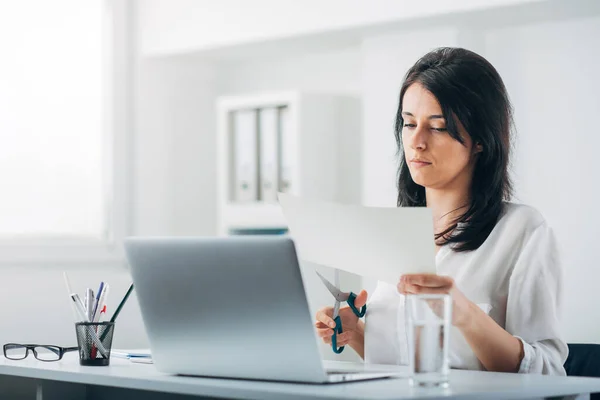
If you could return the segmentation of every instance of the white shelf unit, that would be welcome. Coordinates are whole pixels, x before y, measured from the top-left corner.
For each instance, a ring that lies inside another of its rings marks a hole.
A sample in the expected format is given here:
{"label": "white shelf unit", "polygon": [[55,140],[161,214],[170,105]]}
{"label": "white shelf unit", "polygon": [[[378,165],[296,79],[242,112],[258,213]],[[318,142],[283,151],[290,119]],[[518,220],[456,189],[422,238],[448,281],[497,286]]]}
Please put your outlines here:
{"label": "white shelf unit", "polygon": [[244,229],[288,229],[278,202],[257,201],[248,203],[236,203],[231,200],[232,161],[232,113],[239,110],[258,109],[273,107],[287,107],[288,117],[286,126],[296,161],[291,172],[291,188],[289,192],[296,195],[323,200],[333,200],[336,190],[336,141],[338,136],[339,114],[339,101],[343,96],[288,91],[282,92],[220,97],[217,101],[217,187],[217,225],[218,235],[228,235],[237,230]]}

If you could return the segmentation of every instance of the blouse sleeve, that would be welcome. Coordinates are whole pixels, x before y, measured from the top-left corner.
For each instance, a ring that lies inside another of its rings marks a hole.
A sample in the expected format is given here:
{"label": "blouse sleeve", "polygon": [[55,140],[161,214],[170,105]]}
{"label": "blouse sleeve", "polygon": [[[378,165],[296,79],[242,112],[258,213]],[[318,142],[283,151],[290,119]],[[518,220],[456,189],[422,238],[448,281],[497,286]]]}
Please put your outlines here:
{"label": "blouse sleeve", "polygon": [[510,277],[507,304],[505,329],[523,342],[524,356],[521,362],[519,373],[536,373],[556,375],[566,375],[563,365],[568,355],[568,348],[560,333],[560,317],[562,297],[562,270],[554,234],[545,222],[535,229],[523,247]]}

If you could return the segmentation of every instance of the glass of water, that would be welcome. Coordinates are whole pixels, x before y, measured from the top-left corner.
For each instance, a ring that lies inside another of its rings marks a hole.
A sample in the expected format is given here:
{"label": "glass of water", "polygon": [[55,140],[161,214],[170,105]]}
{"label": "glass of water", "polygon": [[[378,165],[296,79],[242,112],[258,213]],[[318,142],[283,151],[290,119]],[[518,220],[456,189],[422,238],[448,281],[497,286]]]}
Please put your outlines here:
{"label": "glass of water", "polygon": [[448,387],[449,357],[449,337],[452,317],[451,296],[443,294],[421,294],[419,295],[407,295],[405,307],[409,362],[410,382],[412,386],[440,387]]}

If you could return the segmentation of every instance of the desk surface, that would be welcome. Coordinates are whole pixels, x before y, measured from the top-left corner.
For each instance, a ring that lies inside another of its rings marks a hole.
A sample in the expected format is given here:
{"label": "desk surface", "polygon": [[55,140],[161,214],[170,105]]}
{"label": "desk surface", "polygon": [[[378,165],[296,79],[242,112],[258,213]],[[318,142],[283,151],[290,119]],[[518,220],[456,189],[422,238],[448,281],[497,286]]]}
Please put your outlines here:
{"label": "desk surface", "polygon": [[[165,393],[246,399],[256,398],[269,399],[281,398],[296,399],[425,399],[440,398],[463,399],[517,399],[559,396],[595,392],[600,392],[600,378],[556,377],[537,375],[525,375],[452,370],[450,376],[450,387],[446,389],[437,389],[411,388],[406,378],[393,378],[380,380],[323,385],[284,383],[174,376],[158,373],[152,364],[135,364],[123,359],[111,359],[110,367],[83,367],[79,365],[76,354],[67,354],[63,360],[49,363],[39,362],[32,357],[21,361],[11,361],[3,358],[0,362],[0,374],[5,375],[104,386],[155,391]],[[332,363],[341,368],[348,365],[347,363]],[[395,371],[402,371],[399,366]]]}

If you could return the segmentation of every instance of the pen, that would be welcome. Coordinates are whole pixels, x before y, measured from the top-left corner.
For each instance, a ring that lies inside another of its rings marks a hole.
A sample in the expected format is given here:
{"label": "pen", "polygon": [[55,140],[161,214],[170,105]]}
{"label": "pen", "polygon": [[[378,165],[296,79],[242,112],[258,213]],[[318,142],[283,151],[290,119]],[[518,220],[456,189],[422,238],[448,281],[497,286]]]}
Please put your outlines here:
{"label": "pen", "polygon": [[71,289],[71,287],[69,279],[66,271],[63,271],[63,276],[67,290],[69,294],[73,293]]}
{"label": "pen", "polygon": [[[72,293],[70,282],[66,271],[63,271],[63,276],[67,291],[68,296],[70,296],[73,292]],[[75,309],[74,305],[72,301],[70,301],[72,313],[73,313],[73,318],[76,319],[77,317],[77,313]]]}
{"label": "pen", "polygon": [[92,322],[98,322],[100,318],[101,313],[106,303],[106,299],[109,291],[109,285],[104,283],[103,287],[102,292],[98,298],[98,302],[96,306],[96,309],[92,317]]}
{"label": "pen", "polygon": [[[90,321],[87,318],[87,313],[84,308],[82,304],[78,294],[73,293],[69,295],[72,302],[80,320],[86,322]],[[85,347],[81,350],[83,350],[87,357],[89,354]]]}
{"label": "pen", "polygon": [[[96,305],[94,314],[92,316],[92,322],[100,322],[101,317],[103,316],[103,312],[105,312],[106,306],[105,307],[106,302],[106,298],[108,294],[109,288],[109,284],[104,284],[103,287],[102,292],[99,297],[98,301]],[[92,345],[92,358],[96,358],[96,347]],[[102,336],[102,341],[104,338]],[[96,331],[97,333],[97,328]]]}
{"label": "pen", "polygon": [[[102,285],[102,290],[99,296],[98,295],[98,300],[95,306],[95,312],[92,314],[91,321],[96,323],[100,321],[100,316],[101,318],[102,311],[105,307],[106,298],[108,294],[109,289],[109,285],[107,283]],[[92,358],[96,358],[96,347],[92,345]],[[104,340],[104,337],[101,339]],[[95,330],[97,331],[97,327]]]}
{"label": "pen", "polygon": [[78,314],[81,321],[85,322],[89,322],[85,308],[78,294],[72,293],[70,296],[74,304],[76,310]]}
{"label": "pen", "polygon": [[96,294],[96,299],[94,304],[93,311],[91,315],[90,321],[92,321],[98,309],[98,303],[100,299],[100,297],[103,291],[104,286],[104,282],[100,282],[100,285],[97,293]]}
{"label": "pen", "polygon": [[94,293],[92,289],[88,288],[86,290],[86,297],[85,295],[86,303],[86,308],[89,321],[90,320],[92,320],[94,304]]}

